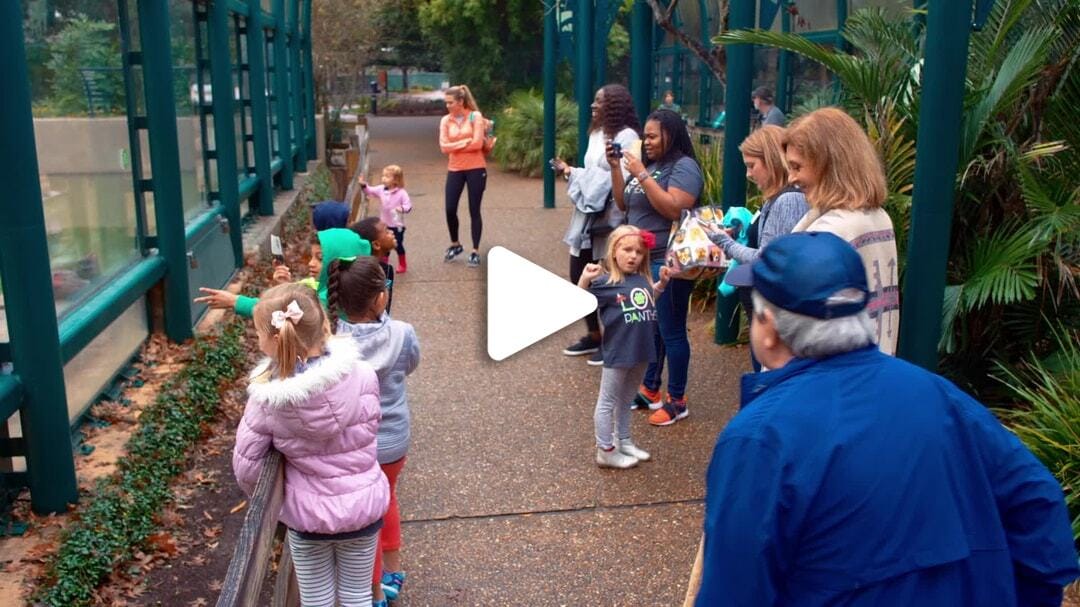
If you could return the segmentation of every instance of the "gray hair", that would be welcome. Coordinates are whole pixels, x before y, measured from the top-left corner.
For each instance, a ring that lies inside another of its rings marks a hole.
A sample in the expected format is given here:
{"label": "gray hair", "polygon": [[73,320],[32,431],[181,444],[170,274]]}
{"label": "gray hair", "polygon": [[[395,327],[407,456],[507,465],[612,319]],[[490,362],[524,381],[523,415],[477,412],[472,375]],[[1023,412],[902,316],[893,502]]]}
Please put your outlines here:
{"label": "gray hair", "polygon": [[[758,291],[754,290],[752,294],[754,314],[759,316],[766,309],[772,314],[779,337],[792,351],[795,356],[801,358],[823,358],[856,350],[876,343],[876,330],[865,309],[854,315],[829,319],[820,319],[784,310],[767,301]],[[838,293],[829,299],[840,299],[846,296],[842,293]]]}

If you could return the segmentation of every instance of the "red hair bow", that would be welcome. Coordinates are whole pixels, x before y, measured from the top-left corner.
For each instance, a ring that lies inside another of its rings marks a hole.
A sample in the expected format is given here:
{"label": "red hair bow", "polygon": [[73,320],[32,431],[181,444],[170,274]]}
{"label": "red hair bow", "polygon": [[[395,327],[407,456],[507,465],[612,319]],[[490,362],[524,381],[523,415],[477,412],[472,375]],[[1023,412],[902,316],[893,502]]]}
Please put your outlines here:
{"label": "red hair bow", "polygon": [[641,230],[640,234],[641,240],[646,250],[650,250],[654,248],[656,244],[656,238],[654,234],[650,231]]}

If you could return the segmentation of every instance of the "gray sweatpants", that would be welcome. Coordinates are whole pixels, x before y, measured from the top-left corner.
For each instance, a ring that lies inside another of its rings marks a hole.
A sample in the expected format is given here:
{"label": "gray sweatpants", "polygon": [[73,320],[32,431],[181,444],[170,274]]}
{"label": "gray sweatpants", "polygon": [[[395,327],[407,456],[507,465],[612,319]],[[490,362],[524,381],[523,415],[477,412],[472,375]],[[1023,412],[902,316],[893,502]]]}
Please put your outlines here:
{"label": "gray sweatpants", "polygon": [[642,363],[630,368],[616,368],[604,367],[602,371],[599,394],[594,414],[594,421],[597,446],[603,449],[610,449],[613,445],[613,438],[624,440],[630,438],[630,405],[645,374],[647,363]]}

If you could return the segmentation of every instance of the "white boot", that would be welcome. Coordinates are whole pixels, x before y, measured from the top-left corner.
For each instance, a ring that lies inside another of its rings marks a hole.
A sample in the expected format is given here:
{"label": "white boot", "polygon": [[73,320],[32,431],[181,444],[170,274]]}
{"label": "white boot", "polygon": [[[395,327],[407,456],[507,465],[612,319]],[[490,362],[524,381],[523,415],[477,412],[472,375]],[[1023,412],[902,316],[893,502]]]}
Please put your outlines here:
{"label": "white boot", "polygon": [[597,448],[596,462],[601,467],[607,467],[619,469],[625,469],[633,467],[638,464],[638,460],[632,456],[625,454],[616,448],[609,451]]}
{"label": "white boot", "polygon": [[647,461],[651,459],[651,455],[646,451],[636,446],[630,438],[622,440],[616,440],[617,450],[626,455],[633,457],[639,461]]}

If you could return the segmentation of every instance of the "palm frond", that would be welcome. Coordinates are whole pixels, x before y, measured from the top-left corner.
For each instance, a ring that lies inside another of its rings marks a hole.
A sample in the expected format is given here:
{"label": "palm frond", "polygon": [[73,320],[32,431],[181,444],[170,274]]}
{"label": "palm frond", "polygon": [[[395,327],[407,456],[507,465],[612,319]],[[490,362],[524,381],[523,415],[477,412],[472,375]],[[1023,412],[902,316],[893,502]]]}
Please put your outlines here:
{"label": "palm frond", "polygon": [[920,60],[921,56],[920,40],[909,23],[904,20],[898,20],[880,6],[857,11],[846,20],[842,36],[859,53],[876,62],[898,62],[909,66]]}
{"label": "palm frond", "polygon": [[952,354],[956,351],[956,342],[954,326],[960,307],[963,291],[963,285],[950,285],[945,287],[942,310],[942,325],[937,352]]}
{"label": "palm frond", "polygon": [[989,303],[996,305],[1006,305],[1031,299],[1035,296],[1039,280],[1035,259],[1039,246],[1030,229],[1021,229],[1017,223],[1002,224],[990,235],[976,240],[966,257],[967,277],[963,284],[962,309],[966,312],[981,308]]}
{"label": "palm frond", "polygon": [[1014,29],[1034,0],[1000,0],[994,3],[986,23],[982,30],[971,34],[968,77],[980,87],[992,77],[1010,38],[1014,36]]}
{"label": "palm frond", "polygon": [[1080,184],[1076,183],[1075,175],[1069,176],[1051,170],[1035,172],[1028,164],[1021,162],[1018,166],[1022,195],[1032,214],[1031,227],[1033,238],[1046,241],[1052,240],[1063,234],[1075,234],[1080,232]]}
{"label": "palm frond", "polygon": [[1017,112],[1016,105],[1021,93],[1034,82],[1043,68],[1054,33],[1054,29],[1044,28],[1024,32],[1019,39],[1009,50],[985,94],[974,107],[965,112],[961,136],[960,159],[961,166],[968,164],[977,149],[989,122],[994,116]]}

